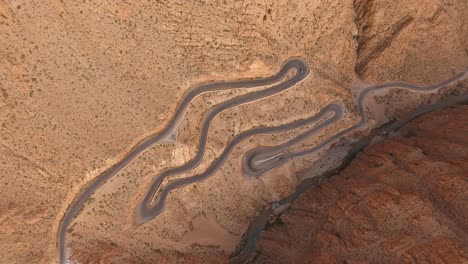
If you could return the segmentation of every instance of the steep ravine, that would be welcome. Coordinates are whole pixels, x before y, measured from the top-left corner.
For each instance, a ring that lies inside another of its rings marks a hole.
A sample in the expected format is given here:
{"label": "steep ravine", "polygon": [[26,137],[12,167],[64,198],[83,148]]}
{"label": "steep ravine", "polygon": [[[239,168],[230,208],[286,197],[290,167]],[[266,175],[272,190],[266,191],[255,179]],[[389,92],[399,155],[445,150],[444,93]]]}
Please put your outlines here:
{"label": "steep ravine", "polygon": [[254,263],[466,263],[468,259],[468,250],[466,238],[468,234],[468,206],[466,202],[468,198],[468,105],[463,105],[456,107],[437,111],[424,115],[405,126],[398,134],[370,146],[358,154],[342,172],[327,181],[322,181],[320,186],[307,190],[261,234],[256,246],[254,256],[249,260]]}

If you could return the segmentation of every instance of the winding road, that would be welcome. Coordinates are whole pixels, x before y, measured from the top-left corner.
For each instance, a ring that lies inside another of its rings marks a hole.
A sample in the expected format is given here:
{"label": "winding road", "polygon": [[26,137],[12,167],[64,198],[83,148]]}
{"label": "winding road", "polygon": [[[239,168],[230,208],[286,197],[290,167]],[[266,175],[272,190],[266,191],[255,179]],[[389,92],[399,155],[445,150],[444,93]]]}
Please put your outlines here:
{"label": "winding road", "polygon": [[[414,92],[423,93],[432,93],[442,88],[455,83],[462,79],[467,78],[468,74],[468,70],[466,68],[463,72],[447,80],[435,85],[427,86],[421,86],[403,82],[395,82],[378,85],[367,85],[361,90],[358,93],[356,102],[361,119],[354,125],[346,129],[341,131],[309,149],[290,153],[279,154],[293,145],[322,129],[331,123],[336,121],[335,117],[329,122],[325,122],[318,126],[313,127],[294,138],[280,145],[272,147],[265,147],[261,146],[247,152],[243,159],[242,166],[243,174],[247,176],[258,176],[273,168],[278,166],[292,159],[302,157],[313,154],[334,142],[345,135],[355,130],[367,127],[367,120],[364,109],[364,101],[369,94],[384,91],[395,88],[398,88]],[[336,111],[341,115],[344,109],[340,109]]]}
{"label": "winding road", "polygon": [[[201,137],[200,146],[205,146],[206,142],[206,134],[209,127],[206,122],[213,119],[216,115],[225,110],[241,104],[247,103],[274,95],[292,87],[302,80],[309,74],[310,70],[307,63],[301,58],[294,57],[285,61],[280,70],[276,75],[265,78],[250,80],[244,80],[229,82],[220,82],[197,85],[191,89],[183,96],[172,117],[164,129],[157,133],[148,137],[137,145],[120,161],[87,184],[72,202],[66,211],[60,223],[58,230],[58,241],[59,263],[67,263],[66,234],[68,227],[90,196],[102,185],[122,170],[146,150],[161,142],[173,140],[176,136],[178,127],[190,103],[195,97],[208,92],[234,89],[245,88],[254,88],[273,85],[272,87],[259,91],[236,97],[218,105],[206,115],[202,127]],[[194,159],[185,167],[187,168],[198,164],[199,160]],[[154,192],[158,182],[159,177],[153,184],[148,193]],[[141,212],[147,216],[138,218],[149,220],[146,213],[147,209]],[[288,79],[288,74],[294,69],[294,75]],[[183,167],[175,170],[178,173],[184,172]],[[204,152],[204,148],[199,148]],[[200,156],[198,152],[196,156]]]}
{"label": "winding road", "polygon": [[[254,88],[264,86],[272,86],[261,90],[238,96],[217,105],[204,115],[202,122],[198,147],[195,157],[183,165],[166,170],[156,177],[145,196],[136,208],[136,217],[139,224],[149,221],[164,211],[168,195],[173,190],[206,179],[215,173],[222,165],[236,145],[249,137],[259,134],[271,134],[284,132],[312,124],[312,126],[304,132],[284,143],[273,147],[258,147],[246,153],[243,158],[242,171],[247,176],[257,176],[292,159],[313,154],[354,130],[365,128],[367,124],[363,103],[369,93],[386,90],[393,88],[399,88],[422,93],[430,93],[467,77],[468,69],[445,82],[430,86],[420,86],[402,82],[396,82],[380,85],[367,85],[358,93],[356,101],[361,118],[359,122],[348,128],[337,133],[311,148],[289,153],[284,153],[288,148],[328,126],[337,122],[345,117],[345,107],[339,102],[331,103],[313,116],[284,125],[269,127],[259,127],[240,133],[230,141],[220,156],[213,161],[203,173],[192,176],[171,181],[162,188],[163,180],[171,176],[187,172],[198,166],[203,158],[210,124],[219,113],[234,107],[266,98],[282,92],[296,85],[309,75],[310,69],[307,63],[301,58],[294,57],[287,60],[276,75],[260,79],[211,83],[199,85],[191,89],[184,95],[176,109],[174,115],[163,130],[145,139],[136,146],[120,161],[89,183],[75,199],[68,208],[60,224],[58,232],[59,263],[67,263],[66,236],[67,229],[88,198],[103,184],[123,169],[146,150],[160,142],[174,140],[181,120],[185,113],[188,106],[193,99],[203,93],[214,91],[243,88]],[[293,70],[295,75],[288,76]]]}

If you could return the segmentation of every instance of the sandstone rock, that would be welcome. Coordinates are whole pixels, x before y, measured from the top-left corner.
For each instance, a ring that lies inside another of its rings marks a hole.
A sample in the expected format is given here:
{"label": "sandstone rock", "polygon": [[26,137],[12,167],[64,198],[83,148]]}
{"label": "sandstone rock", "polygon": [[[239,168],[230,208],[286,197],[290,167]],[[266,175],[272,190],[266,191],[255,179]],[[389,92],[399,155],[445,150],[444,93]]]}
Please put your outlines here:
{"label": "sandstone rock", "polygon": [[308,190],[273,224],[264,232],[257,244],[256,262],[279,263],[466,263],[468,259],[467,243],[468,191],[468,105],[428,114],[414,121],[402,130],[398,136],[383,141],[369,147],[359,154],[345,170],[317,188]]}

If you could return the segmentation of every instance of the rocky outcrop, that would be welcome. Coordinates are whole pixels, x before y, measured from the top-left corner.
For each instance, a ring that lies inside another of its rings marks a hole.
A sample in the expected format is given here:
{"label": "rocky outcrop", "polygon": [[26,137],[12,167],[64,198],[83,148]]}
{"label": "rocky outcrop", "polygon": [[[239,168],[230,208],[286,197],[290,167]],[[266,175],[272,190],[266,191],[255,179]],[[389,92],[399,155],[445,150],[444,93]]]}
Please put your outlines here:
{"label": "rocky outcrop", "polygon": [[468,259],[468,247],[466,239],[468,231],[468,105],[427,114],[406,126],[396,137],[384,140],[369,147],[359,154],[346,169],[318,187],[307,191],[294,202],[290,208],[265,230],[257,243],[254,263],[466,263]]}
{"label": "rocky outcrop", "polygon": [[[465,62],[468,58],[468,36],[465,25],[468,21],[468,16],[462,14],[468,13],[468,1],[450,1],[446,2],[418,0],[412,1],[398,0],[390,2],[383,0],[353,0],[356,17],[355,22],[359,33],[356,38],[358,44],[356,70],[359,77],[371,82],[383,82],[397,80],[404,80],[414,82],[436,82],[455,74],[457,70],[466,66]],[[431,76],[426,75],[430,72]]]}

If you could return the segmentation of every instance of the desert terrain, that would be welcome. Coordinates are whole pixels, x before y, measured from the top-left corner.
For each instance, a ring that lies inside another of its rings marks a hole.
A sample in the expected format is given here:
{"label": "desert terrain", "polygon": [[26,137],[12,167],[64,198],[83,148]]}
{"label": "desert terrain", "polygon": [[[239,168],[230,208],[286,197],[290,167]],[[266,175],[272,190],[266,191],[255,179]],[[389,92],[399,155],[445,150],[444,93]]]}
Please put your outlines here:
{"label": "desert terrain", "polygon": [[[304,79],[285,91],[263,99],[233,107],[218,114],[210,123],[204,157],[195,169],[170,179],[185,178],[205,171],[237,135],[261,126],[280,126],[312,116],[331,103],[340,102],[346,111],[344,118],[291,147],[288,151],[299,151],[313,146],[358,122],[361,116],[355,97],[366,85],[400,81],[423,85],[435,85],[467,71],[468,63],[468,2],[463,0],[371,1],[350,0],[276,1],[204,1],[189,3],[182,1],[10,1],[0,0],[0,190],[3,196],[0,202],[0,263],[57,263],[59,259],[59,229],[67,211],[83,190],[126,156],[142,140],[161,131],[168,125],[180,101],[192,88],[204,83],[259,79],[277,74],[286,60],[297,56],[307,62],[310,72]],[[307,126],[276,134],[255,135],[237,144],[217,172],[208,179],[171,191],[164,212],[143,224],[137,222],[135,211],[154,179],[164,170],[184,164],[196,155],[203,116],[218,104],[240,96],[269,89],[261,86],[204,93],[191,101],[177,128],[176,140],[163,142],[148,149],[93,193],[66,229],[67,258],[74,263],[145,263],[228,262],[253,219],[267,205],[290,195],[304,178],[303,171],[324,154],[329,145],[313,155],[294,159],[257,177],[244,177],[241,164],[244,154],[257,146],[275,146],[288,141],[306,130]],[[402,89],[390,89],[366,100],[367,126],[346,135],[353,141],[386,121],[400,118],[420,106],[440,100],[451,94],[460,95],[468,90],[465,75],[453,83],[425,95]],[[466,242],[459,239],[454,230],[466,233],[463,204],[453,205],[454,220],[443,222],[447,217],[434,210],[409,212],[442,221],[444,239],[433,233],[430,239],[437,239],[457,261],[466,257]],[[268,259],[272,249],[261,237],[259,241],[257,259]],[[453,193],[436,180],[431,188],[439,188],[441,196]],[[330,259],[340,260],[344,255],[340,247],[334,247]],[[458,180],[466,181],[466,168],[457,164]],[[396,250],[382,255],[383,260],[393,260]],[[292,208],[315,205],[299,200]],[[419,238],[407,233],[407,241],[414,244]],[[380,148],[401,145],[397,139]],[[324,185],[314,196],[327,195]],[[432,248],[419,244],[420,251],[431,252]],[[330,208],[320,205],[324,219]],[[466,200],[462,184],[458,197]],[[454,128],[454,134],[467,132],[461,128]],[[427,190],[415,189],[416,197]],[[433,225],[420,232],[431,232]],[[322,254],[318,246],[314,256]],[[294,259],[288,252],[283,257]],[[375,260],[363,257],[355,260]],[[264,237],[272,236],[269,229]],[[379,219],[389,217],[383,213]]]}

